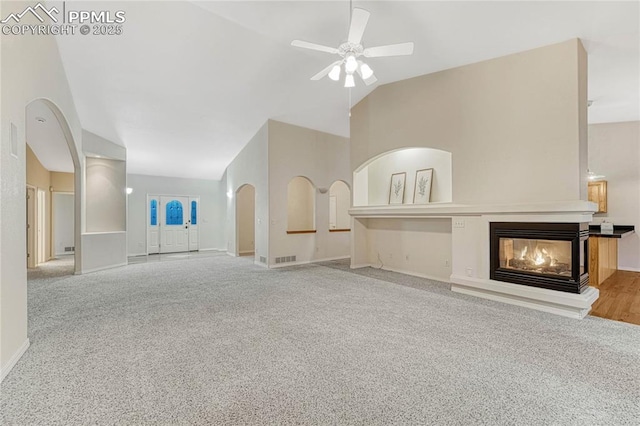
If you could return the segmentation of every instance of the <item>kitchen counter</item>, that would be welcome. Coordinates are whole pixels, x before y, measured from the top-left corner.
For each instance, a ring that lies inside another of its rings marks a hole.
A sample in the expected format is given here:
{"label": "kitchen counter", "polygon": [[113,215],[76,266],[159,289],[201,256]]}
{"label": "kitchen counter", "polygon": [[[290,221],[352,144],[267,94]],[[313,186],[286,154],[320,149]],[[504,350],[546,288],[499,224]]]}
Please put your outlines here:
{"label": "kitchen counter", "polygon": [[612,232],[601,232],[600,225],[589,225],[589,282],[591,286],[598,286],[614,273],[618,268],[618,240],[635,232],[634,226],[614,225]]}
{"label": "kitchen counter", "polygon": [[608,232],[602,233],[599,225],[589,225],[589,237],[608,238],[622,238],[635,232],[634,226],[618,225],[614,225],[614,229],[612,233]]}

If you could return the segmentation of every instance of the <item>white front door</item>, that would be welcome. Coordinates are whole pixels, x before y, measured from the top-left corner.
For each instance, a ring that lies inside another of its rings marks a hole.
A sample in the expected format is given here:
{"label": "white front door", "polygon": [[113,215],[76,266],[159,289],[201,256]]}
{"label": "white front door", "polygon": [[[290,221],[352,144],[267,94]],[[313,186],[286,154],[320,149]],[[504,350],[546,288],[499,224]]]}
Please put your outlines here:
{"label": "white front door", "polygon": [[160,204],[158,196],[147,196],[147,209],[148,207],[146,222],[147,220],[147,254],[154,254],[159,253],[160,245]]}
{"label": "white front door", "polygon": [[189,250],[189,197],[160,196],[160,214],[161,230],[160,253],[184,252]]}
{"label": "white front door", "polygon": [[200,211],[199,198],[197,197],[190,197],[189,200],[189,251],[195,251],[199,250],[199,224],[200,220],[199,211]]}

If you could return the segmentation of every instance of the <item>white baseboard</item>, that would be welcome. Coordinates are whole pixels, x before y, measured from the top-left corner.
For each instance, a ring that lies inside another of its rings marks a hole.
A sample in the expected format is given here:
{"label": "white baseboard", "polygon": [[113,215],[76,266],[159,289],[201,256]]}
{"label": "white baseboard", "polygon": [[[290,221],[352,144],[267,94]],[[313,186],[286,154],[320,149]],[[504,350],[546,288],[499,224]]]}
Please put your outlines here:
{"label": "white baseboard", "polygon": [[619,265],[618,270],[634,272],[640,272],[640,268],[637,268],[625,266],[620,266]]}
{"label": "white baseboard", "polygon": [[18,349],[10,359],[6,365],[0,368],[0,382],[2,382],[9,373],[15,366],[30,346],[30,342],[29,339],[26,339],[22,346]]}
{"label": "white baseboard", "polygon": [[146,256],[149,254],[145,252],[140,252],[142,253],[133,253],[127,254],[127,257],[135,257]]}
{"label": "white baseboard", "polygon": [[217,251],[222,252],[226,251],[226,249],[216,248],[202,248],[197,251],[206,251],[204,252],[211,251]]}
{"label": "white baseboard", "polygon": [[[438,277],[430,275],[397,268],[391,268],[383,266],[381,269],[384,270],[403,274],[431,280],[440,282],[449,283],[450,281],[448,277]],[[376,268],[379,269],[381,268]]]}
{"label": "white baseboard", "polygon": [[491,280],[451,275],[452,291],[523,307],[529,308],[571,318],[582,319],[590,312],[592,304],[596,301],[599,295],[599,290],[591,286],[582,293],[578,294],[507,283]]}
{"label": "white baseboard", "polygon": [[372,264],[354,264],[356,265],[351,265],[351,269],[358,269],[362,268],[369,267],[376,269],[381,269],[387,271],[399,273],[406,275],[413,276],[417,277],[431,280],[446,283],[450,283],[449,277],[438,277],[430,275],[414,272],[409,270],[405,270],[397,268],[393,268],[385,267],[380,268],[379,266]]}
{"label": "white baseboard", "polygon": [[255,251],[240,251],[239,253],[240,255],[244,255],[255,254]]}
{"label": "white baseboard", "polygon": [[323,262],[341,260],[350,259],[350,255],[346,255],[348,256],[341,256],[329,258],[327,258],[320,260],[316,260],[312,261],[313,263],[318,262]]}
{"label": "white baseboard", "polygon": [[226,250],[226,254],[232,257],[238,257],[235,253],[227,251]]}
{"label": "white baseboard", "polygon": [[123,263],[122,263],[114,265],[110,265],[102,267],[94,268],[90,269],[82,270],[80,274],[84,274],[96,272],[104,270],[112,269],[121,267],[125,266],[129,266],[127,262]]}
{"label": "white baseboard", "polygon": [[293,266],[298,266],[305,265],[313,263],[312,261],[298,261],[296,262],[290,262],[278,264],[275,264],[269,265],[269,268],[274,269]]}
{"label": "white baseboard", "polygon": [[310,260],[308,261],[290,262],[282,264],[275,264],[268,266],[271,268],[279,268],[292,266],[305,265],[309,264],[325,262],[330,261],[347,259],[351,257],[349,256],[343,256],[339,257],[327,258]]}
{"label": "white baseboard", "polygon": [[[73,255],[76,253],[73,251],[69,252],[56,253],[54,254],[54,258],[56,257],[69,255]],[[50,258],[49,260],[51,260]]]}

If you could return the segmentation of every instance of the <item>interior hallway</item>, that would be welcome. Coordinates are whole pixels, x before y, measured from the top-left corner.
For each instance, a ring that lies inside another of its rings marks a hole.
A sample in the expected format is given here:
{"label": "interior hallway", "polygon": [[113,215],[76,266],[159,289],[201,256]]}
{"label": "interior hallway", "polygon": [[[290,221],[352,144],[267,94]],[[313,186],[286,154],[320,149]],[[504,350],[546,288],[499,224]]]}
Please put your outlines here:
{"label": "interior hallway", "polygon": [[32,276],[28,286],[30,349],[2,383],[0,423],[9,424],[169,423],[174,424],[335,424],[475,424],[630,424],[640,417],[640,327],[593,317],[580,321],[453,293],[446,284],[368,268],[354,273],[342,262],[270,270],[253,265],[249,259],[218,255],[178,258],[168,262],[147,262],[81,276]]}

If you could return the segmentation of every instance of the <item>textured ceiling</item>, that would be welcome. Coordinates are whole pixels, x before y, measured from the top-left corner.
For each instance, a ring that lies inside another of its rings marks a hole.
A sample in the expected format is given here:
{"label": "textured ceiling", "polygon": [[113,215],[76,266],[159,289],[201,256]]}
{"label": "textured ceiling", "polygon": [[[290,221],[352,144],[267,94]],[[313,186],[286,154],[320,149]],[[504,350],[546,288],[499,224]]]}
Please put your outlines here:
{"label": "textured ceiling", "polygon": [[[296,38],[336,47],[347,38],[349,2],[269,2],[67,2],[67,8],[94,10],[123,10],[127,13],[122,36],[58,36],[57,40],[82,125],[85,129],[127,147],[129,173],[216,179],[264,122],[269,118],[348,137],[349,133],[348,109],[377,86],[365,87],[359,80],[349,99],[349,91],[327,78],[314,83],[308,79],[335,59],[332,55],[290,47],[290,41]],[[355,1],[353,6],[368,9],[372,14],[362,42],[366,47],[414,40],[416,49],[412,57],[374,58],[367,60],[376,73],[378,85],[580,37],[589,53],[589,98],[595,101],[588,114],[591,123],[640,120],[639,2],[439,2]]]}

